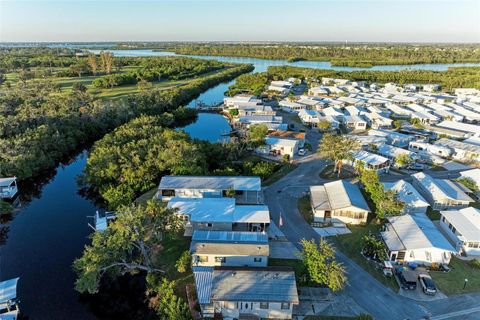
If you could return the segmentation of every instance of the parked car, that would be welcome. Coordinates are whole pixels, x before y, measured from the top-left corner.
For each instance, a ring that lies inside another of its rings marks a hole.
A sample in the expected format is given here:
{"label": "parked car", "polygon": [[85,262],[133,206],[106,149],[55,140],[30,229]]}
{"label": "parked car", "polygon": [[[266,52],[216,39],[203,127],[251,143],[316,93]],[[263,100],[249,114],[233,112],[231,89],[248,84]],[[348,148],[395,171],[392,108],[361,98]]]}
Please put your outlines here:
{"label": "parked car", "polygon": [[427,274],[420,274],[418,277],[420,283],[422,287],[423,292],[428,295],[435,295],[437,292],[437,290],[434,282],[431,277]]}
{"label": "parked car", "polygon": [[401,284],[402,288],[406,290],[415,290],[417,285],[417,279],[415,275],[415,272],[407,270],[403,270],[399,275],[399,277]]}
{"label": "parked car", "polygon": [[422,164],[418,163],[414,163],[410,165],[409,164],[408,169],[418,171],[424,170],[423,169],[426,167]]}
{"label": "parked car", "polygon": [[298,152],[299,157],[300,156],[304,156],[306,154],[306,150],[304,149],[299,149]]}

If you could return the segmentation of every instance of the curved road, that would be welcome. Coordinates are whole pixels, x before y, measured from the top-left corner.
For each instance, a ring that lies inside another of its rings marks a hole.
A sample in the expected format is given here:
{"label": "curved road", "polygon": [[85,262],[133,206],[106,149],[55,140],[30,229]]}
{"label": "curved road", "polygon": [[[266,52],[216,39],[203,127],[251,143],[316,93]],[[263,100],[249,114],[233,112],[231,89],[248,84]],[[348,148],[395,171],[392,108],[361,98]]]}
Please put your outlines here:
{"label": "curved road", "polygon": [[[342,293],[354,300],[358,305],[377,319],[393,320],[410,319],[430,319],[434,320],[449,319],[476,320],[480,319],[480,293],[461,295],[433,302],[420,302],[401,296],[384,286],[354,262],[340,252],[337,252],[337,259],[344,264],[348,273],[349,283]],[[299,212],[297,206],[298,198],[306,193],[310,185],[322,184],[326,181],[319,177],[319,173],[326,163],[314,154],[301,159],[299,166],[287,175],[272,185],[265,188],[264,194],[266,203],[269,207],[273,221],[278,225],[281,213],[283,225],[279,228],[292,243],[300,250],[300,239],[320,239],[319,235],[303,218]],[[431,171],[432,176],[443,178],[448,177],[449,173],[441,171]],[[400,175],[386,175],[382,180],[395,181],[404,177]]]}

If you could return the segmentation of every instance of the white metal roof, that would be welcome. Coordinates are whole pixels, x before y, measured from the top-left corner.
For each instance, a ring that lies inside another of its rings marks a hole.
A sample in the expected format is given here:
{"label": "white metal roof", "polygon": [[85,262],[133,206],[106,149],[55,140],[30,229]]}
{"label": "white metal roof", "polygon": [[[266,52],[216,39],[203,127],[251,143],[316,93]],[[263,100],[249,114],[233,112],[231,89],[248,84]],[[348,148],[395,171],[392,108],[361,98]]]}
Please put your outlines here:
{"label": "white metal roof", "polygon": [[407,214],[402,216],[397,216],[388,218],[389,224],[388,229],[381,233],[389,249],[393,251],[396,250],[410,250],[434,247],[448,251],[455,252],[454,248],[451,245],[444,237],[429,218],[411,217],[413,216]]}
{"label": "white metal roof", "polygon": [[16,291],[19,278],[13,278],[15,279],[11,279],[0,282],[0,304],[4,303],[9,300],[15,299],[17,297],[17,293]]}
{"label": "white metal roof", "polygon": [[428,190],[434,199],[443,198],[449,198],[454,200],[461,201],[473,202],[475,201],[462,191],[459,187],[449,180],[435,179],[428,175],[422,172],[419,172],[412,175],[413,178],[423,185],[426,190]]}
{"label": "white metal roof", "polygon": [[480,241],[480,210],[472,207],[470,207],[457,210],[441,211],[441,215],[445,217],[457,230],[462,236],[464,241]]}
{"label": "white metal roof", "polygon": [[0,187],[6,187],[10,186],[10,184],[14,182],[15,180],[16,182],[16,177],[8,177],[4,178],[0,178]]}
{"label": "white metal roof", "polygon": [[480,155],[480,146],[479,146],[472,144],[466,143],[459,141],[443,138],[434,142],[435,145],[438,145],[448,147],[454,149],[464,150],[467,151],[478,154]]}
{"label": "white metal roof", "polygon": [[314,207],[323,208],[323,207],[328,208],[324,203],[326,194],[329,206],[332,210],[335,210],[352,206],[368,211],[371,211],[357,186],[350,183],[350,182],[343,180],[332,181],[323,185],[325,192],[321,187],[323,186],[312,186],[310,190]]}
{"label": "white metal roof", "polygon": [[196,288],[197,292],[197,296],[199,304],[209,304],[211,301],[212,277],[213,279],[213,267],[191,267],[194,275]]}
{"label": "white metal roof", "polygon": [[171,199],[168,203],[167,207],[177,209],[180,214],[188,215],[191,222],[205,222],[250,223],[269,223],[270,221],[269,211],[267,206],[259,205],[235,205],[235,198],[180,198],[176,197]]}
{"label": "white metal roof", "polygon": [[241,243],[268,243],[268,234],[261,232],[252,232],[230,231],[218,231],[198,230],[194,230],[192,237],[192,241],[210,242]]}
{"label": "white metal roof", "polygon": [[453,129],[460,130],[466,132],[473,133],[471,134],[476,134],[480,133],[480,125],[477,125],[460,122],[454,121],[446,120],[437,124],[437,126]]}
{"label": "white metal roof", "polygon": [[228,189],[247,191],[261,191],[261,181],[260,177],[234,176],[164,176],[160,182],[159,189],[199,189],[230,190]]}
{"label": "white metal roof", "polygon": [[404,180],[400,180],[396,182],[388,182],[383,184],[386,190],[393,190],[398,193],[398,198],[403,202],[410,206],[417,207],[425,207],[429,206],[429,204],[412,185]]}
{"label": "white metal roof", "polygon": [[466,177],[470,178],[475,181],[478,187],[480,188],[480,169],[476,168],[477,169],[473,169],[460,172],[460,174],[462,177]]}
{"label": "white metal roof", "polygon": [[400,148],[386,144],[385,144],[378,146],[378,153],[381,155],[388,157],[396,158],[403,154],[406,155],[410,157],[414,157],[414,153],[410,151]]}
{"label": "white metal roof", "polygon": [[374,154],[363,150],[359,150],[352,153],[353,157],[358,161],[362,161],[367,164],[374,165],[380,165],[390,160],[380,155]]}
{"label": "white metal roof", "polygon": [[214,269],[212,282],[211,297],[213,301],[247,301],[256,302],[260,301],[271,302],[280,302],[299,303],[294,271],[283,271],[272,269],[231,269]]}
{"label": "white metal roof", "polygon": [[285,139],[274,137],[270,137],[270,136],[265,138],[265,142],[267,145],[271,145],[286,146],[293,148],[298,144],[298,140],[294,139]]}

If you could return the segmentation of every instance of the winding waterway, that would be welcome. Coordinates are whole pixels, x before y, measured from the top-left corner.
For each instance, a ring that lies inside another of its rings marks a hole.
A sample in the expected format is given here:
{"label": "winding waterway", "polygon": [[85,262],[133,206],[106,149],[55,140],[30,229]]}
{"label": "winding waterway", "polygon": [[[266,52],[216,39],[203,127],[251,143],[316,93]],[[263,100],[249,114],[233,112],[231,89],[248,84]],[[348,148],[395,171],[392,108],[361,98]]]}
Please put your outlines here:
{"label": "winding waterway", "polygon": [[[87,224],[97,208],[92,202],[79,195],[76,178],[83,170],[88,155],[87,151],[83,151],[66,164],[59,165],[54,176],[44,184],[39,194],[28,200],[14,216],[13,220],[2,225],[6,239],[0,247],[0,281],[20,276],[18,292],[23,313],[33,319],[94,319],[95,317],[80,300],[73,288],[74,276],[71,266],[73,260],[80,255],[84,246],[88,241],[87,237],[91,230]],[[230,129],[227,120],[218,114],[201,113],[195,123],[184,128],[192,137],[213,141],[222,140],[222,134]],[[270,66],[287,64],[302,67],[351,71],[363,68],[333,67],[327,62],[302,61],[289,63],[283,60],[266,60],[249,58],[194,56],[196,58],[242,63],[252,63],[255,67],[254,72],[263,72]],[[234,81],[217,85],[200,95],[196,100],[209,104],[221,102],[225,91]],[[369,70],[395,70],[412,69],[445,70],[451,66],[471,66],[480,64],[449,64],[427,65],[396,66],[377,66]],[[155,52],[151,50],[113,50],[115,56],[166,56],[175,54],[164,52]],[[193,100],[189,105],[193,107],[197,101]],[[29,186],[19,185],[23,191]]]}

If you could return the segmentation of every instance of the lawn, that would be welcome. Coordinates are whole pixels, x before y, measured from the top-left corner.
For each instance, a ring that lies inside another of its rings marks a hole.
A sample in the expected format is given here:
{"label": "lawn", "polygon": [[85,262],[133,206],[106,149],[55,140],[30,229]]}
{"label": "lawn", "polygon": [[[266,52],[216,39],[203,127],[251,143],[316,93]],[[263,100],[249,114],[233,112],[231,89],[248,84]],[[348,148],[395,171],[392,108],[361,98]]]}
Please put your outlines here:
{"label": "lawn", "polygon": [[135,200],[135,203],[143,205],[146,205],[147,202],[153,198],[156,193],[158,189],[157,187],[154,188],[146,192],[140,196]]}
{"label": "lawn", "polygon": [[333,164],[329,165],[327,165],[320,173],[320,177],[324,179],[334,180],[341,179],[349,179],[354,177],[355,175],[353,171],[351,170],[354,170],[349,168],[345,166],[344,166],[341,171],[340,177],[339,178],[338,173],[332,171],[335,169]]}
{"label": "lawn", "polygon": [[[480,291],[480,269],[475,269],[474,267],[470,266],[468,261],[464,261],[457,258],[453,257],[449,265],[451,270],[449,273],[437,272],[430,272],[431,275],[440,291],[447,295],[452,295],[470,292]],[[465,291],[463,288],[465,279],[469,279],[465,289]]]}
{"label": "lawn", "polygon": [[299,199],[297,204],[298,208],[299,211],[306,221],[310,224],[313,222],[313,214],[309,195],[305,195]]}
{"label": "lawn", "polygon": [[279,180],[290,172],[294,170],[296,167],[296,165],[289,163],[284,163],[286,164],[282,164],[282,167],[276,171],[269,177],[264,181],[262,183],[263,186],[267,186],[272,184]]}
{"label": "lawn", "polygon": [[377,233],[380,229],[380,225],[370,223],[364,226],[358,226],[350,225],[349,228],[352,232],[351,234],[342,235],[334,238],[334,243],[339,250],[351,259],[380,282],[394,291],[397,292],[399,288],[397,283],[393,277],[386,278],[381,270],[377,270],[374,263],[368,260],[361,254],[362,246],[362,239],[364,235],[368,235],[370,233]]}
{"label": "lawn", "polygon": [[178,295],[186,299],[186,285],[194,283],[193,273],[190,269],[184,273],[179,273],[174,265],[184,251],[188,250],[190,245],[190,239],[185,237],[181,233],[173,236],[167,237],[163,240],[162,244],[163,248],[158,258],[159,265],[167,271],[168,279],[176,281],[176,290]]}
{"label": "lawn", "polygon": [[302,286],[306,285],[304,282],[305,278],[304,277],[305,271],[304,273],[304,268],[302,260],[294,259],[279,259],[269,258],[268,262],[268,266],[272,267],[290,267],[294,270],[297,281],[297,286]]}

